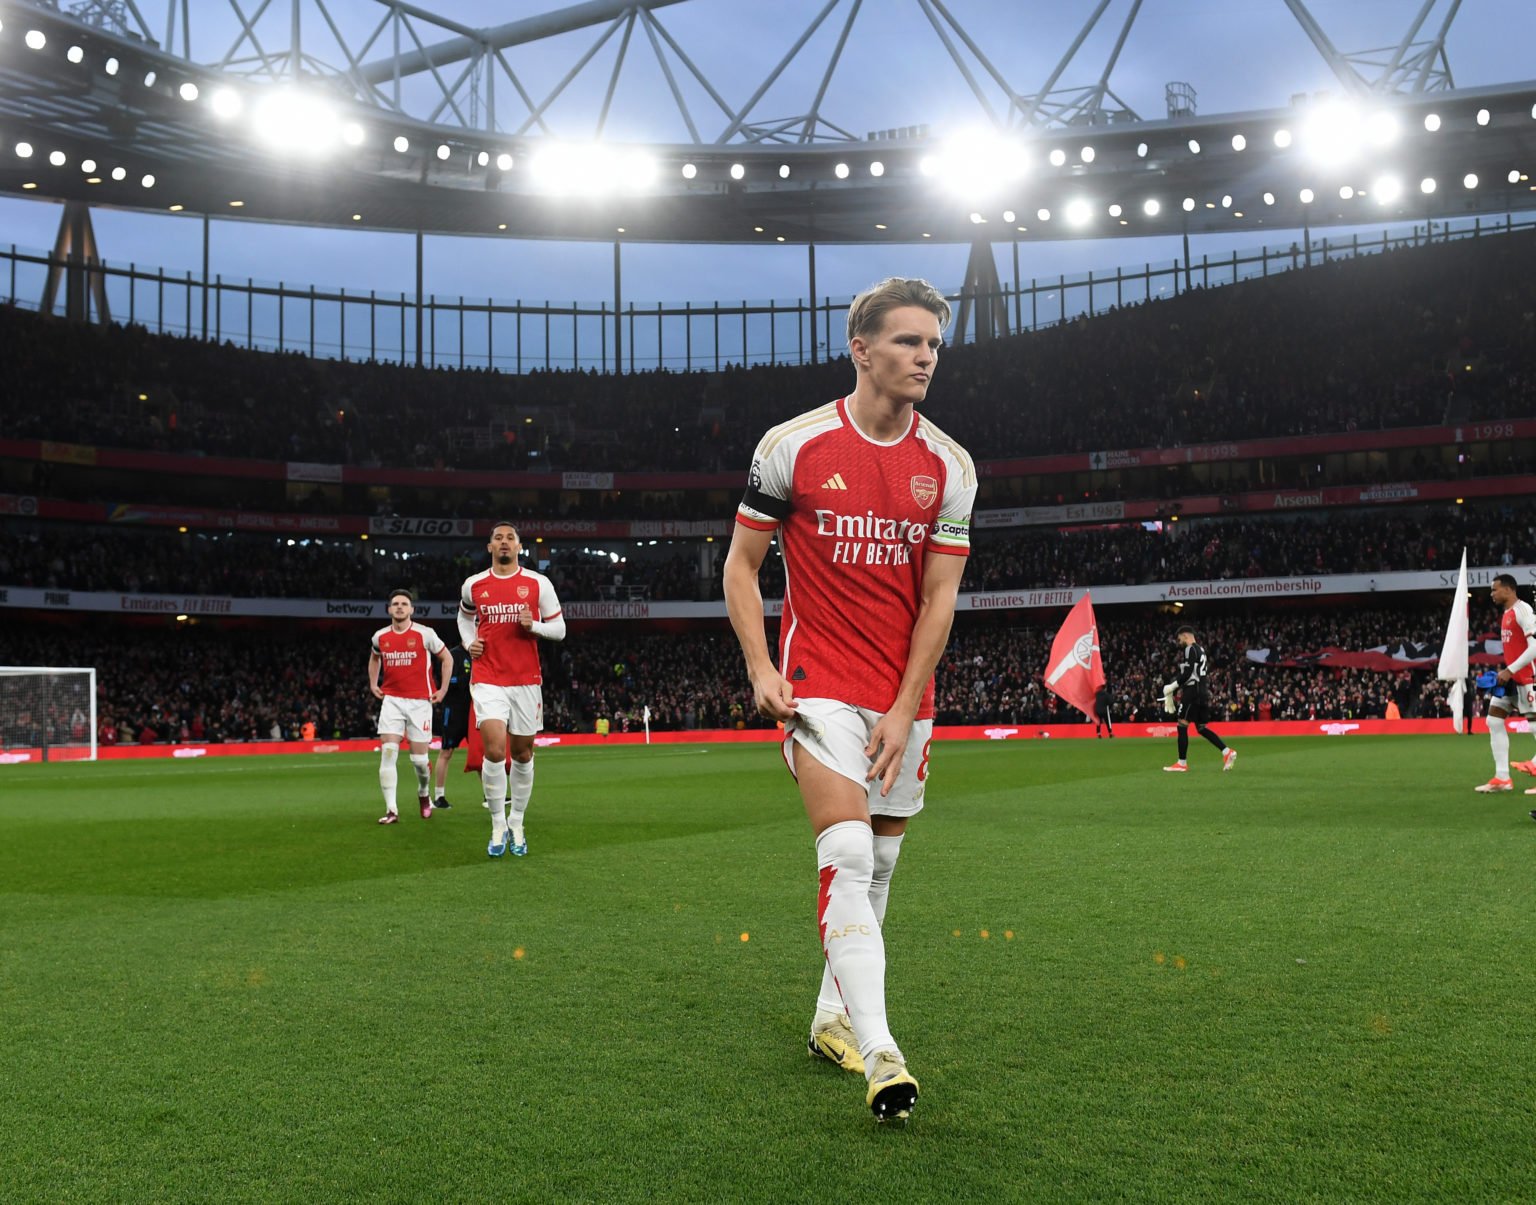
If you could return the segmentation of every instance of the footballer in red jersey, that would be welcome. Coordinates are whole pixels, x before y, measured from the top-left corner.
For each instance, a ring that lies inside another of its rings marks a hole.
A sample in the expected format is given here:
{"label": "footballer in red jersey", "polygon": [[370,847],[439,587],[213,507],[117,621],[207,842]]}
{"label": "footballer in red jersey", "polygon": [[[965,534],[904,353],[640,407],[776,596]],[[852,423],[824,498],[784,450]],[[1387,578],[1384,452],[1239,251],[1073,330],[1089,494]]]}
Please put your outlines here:
{"label": "footballer in red jersey", "polygon": [[[1498,574],[1490,586],[1490,598],[1500,610],[1500,626],[1505,667],[1499,670],[1488,703],[1487,723],[1494,764],[1494,777],[1474,789],[1481,794],[1513,791],[1509,757],[1510,745],[1507,717],[1514,713],[1536,722],[1536,687],[1532,664],[1536,657],[1536,615],[1531,606],[1518,597],[1516,580],[1511,574]],[[1536,775],[1536,762],[1515,762],[1513,767]],[[1533,788],[1526,794],[1536,794]]]}
{"label": "footballer in red jersey", "polygon": [[[857,375],[853,392],[772,428],[757,447],[725,567],[726,600],[760,713],[785,725],[784,756],[797,782],[816,840],[820,878],[817,915],[826,962],[808,1045],[810,1052],[866,1076],[866,1103],[879,1119],[908,1116],[919,1091],[890,1032],[885,1005],[885,950],[881,930],[890,882],[907,823],[923,806],[932,725],[934,672],[948,638],[966,555],[977,482],[971,456],[915,409],[928,393],[951,310],[942,295],[925,281],[891,278],[854,299],[848,318],[849,349]],[[787,575],[777,667],[768,649],[758,573],[774,538],[778,539]]]}
{"label": "footballer in red jersey", "polygon": [[[538,639],[563,640],[567,629],[553,584],[545,576],[520,565],[521,541],[515,525],[505,521],[494,524],[488,545],[492,567],[465,580],[461,592],[458,627],[464,649],[473,658],[470,692],[483,749],[481,776],[485,805],[491,813],[492,835],[487,854],[497,858],[509,850],[520,857],[528,853],[523,823],[533,787],[534,736],[542,729],[542,675],[537,646]],[[508,812],[508,750],[511,754],[510,816]]]}
{"label": "footballer in red jersey", "polygon": [[451,663],[447,648],[433,630],[413,622],[414,596],[406,589],[395,589],[386,602],[391,623],[373,634],[368,670],[369,689],[381,703],[378,728],[381,743],[380,784],[387,809],[379,824],[398,823],[396,796],[398,782],[397,757],[402,740],[409,740],[409,757],[418,782],[418,804],[423,820],[431,817],[428,750],[431,739],[431,709],[446,690],[433,687],[432,657],[439,659],[445,682]]}

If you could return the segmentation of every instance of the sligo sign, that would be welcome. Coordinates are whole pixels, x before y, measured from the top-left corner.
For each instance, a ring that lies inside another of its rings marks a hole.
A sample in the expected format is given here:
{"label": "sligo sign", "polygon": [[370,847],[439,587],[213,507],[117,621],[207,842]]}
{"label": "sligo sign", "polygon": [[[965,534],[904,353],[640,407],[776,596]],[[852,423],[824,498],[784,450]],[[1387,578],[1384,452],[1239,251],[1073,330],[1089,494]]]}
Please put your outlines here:
{"label": "sligo sign", "polygon": [[368,530],[373,535],[429,536],[462,538],[472,536],[474,529],[474,521],[467,519],[433,518],[417,517],[377,516],[369,519]]}

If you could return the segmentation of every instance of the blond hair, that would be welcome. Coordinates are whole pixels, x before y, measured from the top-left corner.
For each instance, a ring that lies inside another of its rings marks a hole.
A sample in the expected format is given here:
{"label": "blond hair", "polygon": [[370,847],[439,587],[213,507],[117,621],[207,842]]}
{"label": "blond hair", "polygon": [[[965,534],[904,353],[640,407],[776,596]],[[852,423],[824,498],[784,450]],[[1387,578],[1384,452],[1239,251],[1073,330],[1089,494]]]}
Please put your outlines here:
{"label": "blond hair", "polygon": [[947,328],[951,318],[951,308],[941,292],[926,280],[892,277],[879,282],[857,296],[848,309],[847,334],[850,344],[854,338],[867,338],[878,333],[883,327],[887,313],[896,308],[911,306],[925,309],[936,316],[942,329]]}

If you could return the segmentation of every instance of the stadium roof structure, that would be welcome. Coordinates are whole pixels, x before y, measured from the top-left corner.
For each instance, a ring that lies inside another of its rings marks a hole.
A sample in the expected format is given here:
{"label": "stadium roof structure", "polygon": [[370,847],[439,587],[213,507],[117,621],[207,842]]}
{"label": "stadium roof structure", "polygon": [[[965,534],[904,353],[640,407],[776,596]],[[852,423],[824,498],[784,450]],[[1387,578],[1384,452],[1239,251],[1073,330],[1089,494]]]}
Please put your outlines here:
{"label": "stadium roof structure", "polygon": [[[119,207],[325,226],[542,239],[721,244],[997,241],[1272,230],[1491,214],[1536,207],[1536,81],[1457,90],[1443,49],[1458,0],[1432,37],[1417,40],[1438,0],[1426,0],[1406,35],[1380,52],[1340,55],[1301,0],[1284,0],[1340,81],[1338,93],[1274,110],[1195,116],[1192,92],[1169,86],[1170,117],[1142,121],[1108,82],[1142,2],[1131,3],[1098,82],[1083,89],[1056,86],[1112,0],[1099,0],[1081,33],[1038,92],[1016,91],[939,0],[914,0],[976,97],[979,132],[943,140],[921,126],[854,136],[824,116],[824,99],[860,3],[841,13],[841,36],[804,114],[766,121],[755,114],[760,100],[844,0],[830,0],[745,105],[729,105],[663,23],[659,12],[681,0],[593,0],[491,29],[473,29],[399,0],[373,0],[379,23],[367,37],[344,38],[324,0],[296,0],[280,51],[267,31],[232,2],[232,43],[194,58],[188,0],[165,0],[166,36],[155,39],[136,0],[79,0],[66,13],[45,0],[0,2],[0,192]],[[619,73],[634,33],[647,37],[687,131],[686,138],[642,144],[603,141]],[[604,45],[620,45],[592,136],[568,141],[553,136],[548,110]],[[535,102],[504,52],[587,30],[597,38],[545,100]],[[720,135],[706,141],[678,79],[685,76],[725,114]],[[302,40],[301,9],[330,34],[331,68]]]}

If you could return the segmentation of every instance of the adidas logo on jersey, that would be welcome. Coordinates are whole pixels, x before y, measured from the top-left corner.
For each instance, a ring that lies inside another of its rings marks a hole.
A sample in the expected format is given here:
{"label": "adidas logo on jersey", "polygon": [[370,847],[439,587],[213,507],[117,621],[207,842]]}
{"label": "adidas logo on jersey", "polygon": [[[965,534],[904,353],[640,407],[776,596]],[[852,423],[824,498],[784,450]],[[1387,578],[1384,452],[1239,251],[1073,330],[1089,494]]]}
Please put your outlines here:
{"label": "adidas logo on jersey", "polygon": [[848,489],[840,473],[836,473],[822,484],[821,488],[825,490],[833,490],[844,491]]}

